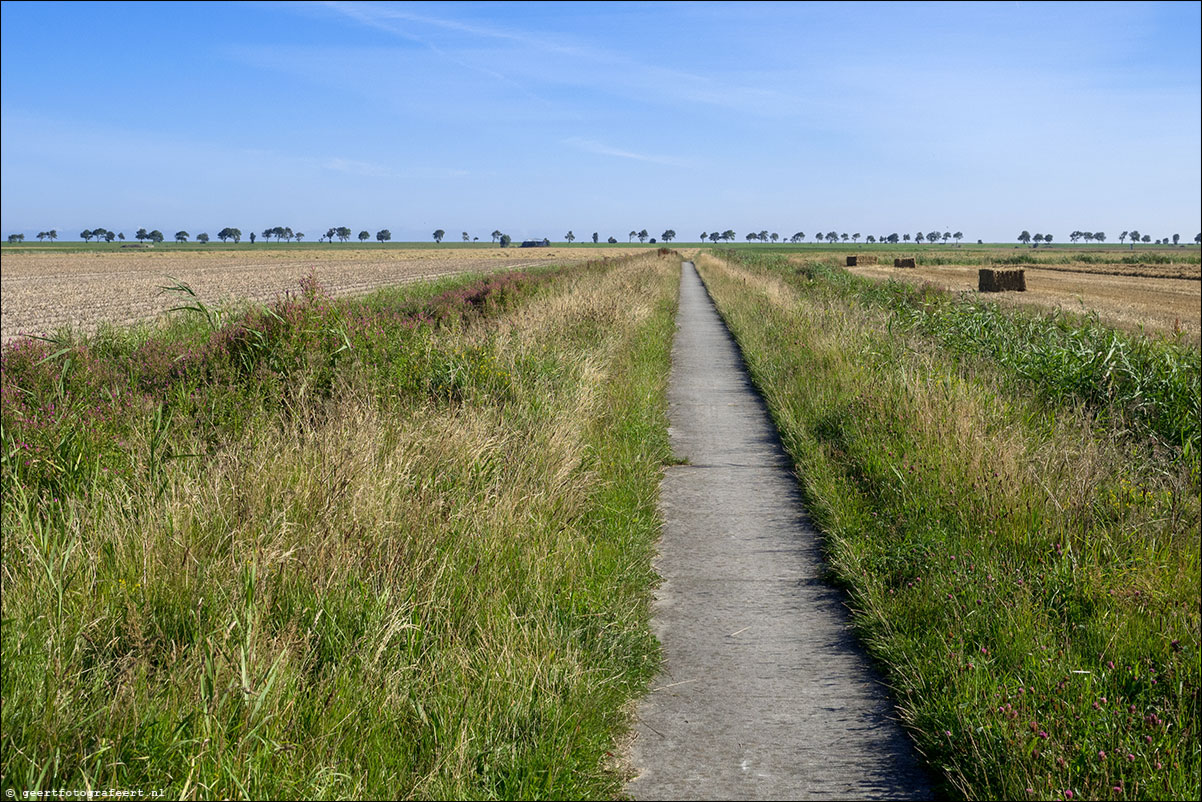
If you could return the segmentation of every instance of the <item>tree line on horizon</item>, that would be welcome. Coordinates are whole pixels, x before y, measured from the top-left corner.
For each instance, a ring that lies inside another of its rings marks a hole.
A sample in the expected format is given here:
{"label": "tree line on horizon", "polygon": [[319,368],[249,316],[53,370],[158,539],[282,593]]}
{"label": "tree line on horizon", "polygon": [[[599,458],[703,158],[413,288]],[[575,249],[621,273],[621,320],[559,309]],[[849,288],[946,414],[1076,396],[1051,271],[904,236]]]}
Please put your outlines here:
{"label": "tree line on horizon", "polygon": [[[958,246],[965,235],[961,232],[918,231],[914,233],[867,235],[865,244],[931,243],[946,243],[953,238]],[[248,239],[253,245],[257,239],[302,242],[306,235],[289,227],[273,226],[256,235],[252,230]],[[1153,240],[1151,236],[1134,229],[1120,232],[1119,241],[1124,244],[1129,237],[1132,243],[1179,246],[1181,237],[1177,234]],[[807,235],[799,230],[785,240],[779,233],[762,230],[747,233],[744,238],[749,242],[778,242],[803,243]],[[831,231],[814,234],[814,244],[858,243],[863,235],[858,232],[852,234]],[[126,240],[125,233],[96,228],[79,232],[79,236],[84,242]],[[628,243],[638,238],[641,243],[672,242],[678,237],[673,229],[666,229],[657,240],[645,228],[628,232]],[[1053,244],[1054,235],[1023,230],[1017,238],[1018,243],[1037,246]],[[352,239],[352,229],[344,225],[327,229],[317,242],[346,242]],[[738,236],[732,228],[723,231],[701,232],[699,241],[713,243],[734,241]],[[1079,241],[1105,243],[1106,233],[1075,230],[1070,235],[1070,241],[1075,243]],[[160,230],[140,228],[133,237],[140,242],[162,243],[166,238]],[[225,227],[216,234],[219,241],[240,243],[244,233],[236,227]],[[496,228],[490,235],[492,243],[507,247],[513,239]],[[391,242],[392,234],[388,229],[380,229],[373,236],[380,243]],[[56,241],[59,236],[56,229],[37,233],[38,240]],[[188,242],[191,236],[186,230],[176,231],[173,238],[178,244]],[[361,229],[356,238],[362,243],[374,238],[370,231]],[[431,234],[436,243],[441,243],[446,235],[445,229],[437,229]],[[197,243],[206,244],[211,240],[209,234],[203,231],[195,236]],[[24,241],[25,234],[10,234],[7,239],[10,244]],[[461,235],[464,243],[480,241],[464,230]],[[563,237],[570,244],[578,238],[570,229]],[[600,242],[600,235],[594,231],[590,237],[595,244]],[[1202,232],[1194,237],[1194,243],[1202,244]],[[619,241],[612,235],[605,240],[609,245]]]}

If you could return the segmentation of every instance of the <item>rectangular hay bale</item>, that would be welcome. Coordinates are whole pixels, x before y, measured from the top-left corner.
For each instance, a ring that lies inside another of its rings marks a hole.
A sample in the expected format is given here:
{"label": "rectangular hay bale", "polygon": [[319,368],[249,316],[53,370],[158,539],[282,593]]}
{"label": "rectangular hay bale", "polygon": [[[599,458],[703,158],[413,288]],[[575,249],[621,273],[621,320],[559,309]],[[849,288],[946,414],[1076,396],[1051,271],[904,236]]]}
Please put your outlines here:
{"label": "rectangular hay bale", "polygon": [[916,268],[916,259],[912,257],[908,258],[895,258],[894,263],[894,268]]}
{"label": "rectangular hay bale", "polygon": [[998,270],[987,268],[980,268],[979,273],[978,292],[1026,291],[1025,274],[1024,269],[1006,270]]}

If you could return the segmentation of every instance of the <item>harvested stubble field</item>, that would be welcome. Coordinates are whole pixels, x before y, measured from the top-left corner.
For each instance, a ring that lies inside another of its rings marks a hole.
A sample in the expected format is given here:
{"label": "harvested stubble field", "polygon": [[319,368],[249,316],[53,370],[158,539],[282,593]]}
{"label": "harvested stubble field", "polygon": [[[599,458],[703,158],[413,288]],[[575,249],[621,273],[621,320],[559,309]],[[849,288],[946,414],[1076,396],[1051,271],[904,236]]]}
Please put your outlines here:
{"label": "harvested stubble field", "polygon": [[[210,253],[166,249],[112,252],[5,253],[0,271],[0,296],[1,339],[6,342],[20,334],[49,334],[67,325],[91,333],[102,323],[126,324],[149,319],[179,304],[179,295],[160,290],[174,279],[187,283],[207,303],[268,301],[296,287],[300,278],[311,273],[334,297],[361,294],[380,287],[460,273],[485,272],[598,257],[596,249],[568,248],[510,249],[361,249],[351,246],[346,249],[278,250],[215,250]],[[643,248],[605,250],[606,257],[620,256]]]}
{"label": "harvested stubble field", "polygon": [[[1023,293],[1002,293],[990,297],[1005,303],[1015,303],[1062,309],[1071,312],[1096,311],[1103,322],[1129,330],[1144,330],[1169,334],[1182,332],[1195,341],[1202,339],[1202,285],[1197,276],[1198,266],[1166,266],[1176,271],[1194,272],[1192,277],[1162,278],[1128,275],[1131,265],[1083,265],[1070,268],[1058,266],[1024,266],[1028,290]],[[916,284],[929,283],[950,291],[977,291],[979,265],[957,265],[923,266],[921,262],[916,269],[898,270],[886,265],[871,265],[848,268],[853,274],[880,279],[898,279]]]}

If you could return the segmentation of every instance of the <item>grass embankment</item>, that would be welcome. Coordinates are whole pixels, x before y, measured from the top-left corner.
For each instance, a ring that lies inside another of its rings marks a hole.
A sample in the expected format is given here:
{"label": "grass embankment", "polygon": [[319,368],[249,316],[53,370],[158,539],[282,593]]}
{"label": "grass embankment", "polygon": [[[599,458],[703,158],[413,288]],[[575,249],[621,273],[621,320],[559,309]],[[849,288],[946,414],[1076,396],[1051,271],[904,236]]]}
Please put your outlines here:
{"label": "grass embankment", "polygon": [[310,281],[296,297],[219,321],[203,310],[166,330],[116,330],[55,345],[25,340],[3,350],[3,690],[2,783],[6,789],[138,789],[186,798],[599,798],[618,794],[623,779],[606,761],[613,739],[625,726],[623,706],[643,688],[657,661],[647,624],[658,478],[668,452],[664,394],[680,260],[648,256],[568,269],[383,292],[359,301],[330,300]]}
{"label": "grass embankment", "polygon": [[949,791],[970,798],[1197,798],[1200,786],[1198,350],[1116,334],[1094,323],[1013,313],[935,292],[856,279],[827,258],[798,267],[782,257],[741,253],[722,259],[702,256],[697,265],[740,346],[793,458],[836,576],[849,589],[859,632],[896,690],[904,720]]}

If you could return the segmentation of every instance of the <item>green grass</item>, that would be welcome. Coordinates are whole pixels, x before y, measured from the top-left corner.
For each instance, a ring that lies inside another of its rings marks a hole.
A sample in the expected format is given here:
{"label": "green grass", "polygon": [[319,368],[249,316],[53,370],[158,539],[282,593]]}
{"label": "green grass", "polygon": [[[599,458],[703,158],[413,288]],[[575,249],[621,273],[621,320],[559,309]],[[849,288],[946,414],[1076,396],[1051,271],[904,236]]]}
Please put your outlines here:
{"label": "green grass", "polygon": [[[1108,371],[1077,374],[1068,391],[1044,386],[1045,377],[1023,375],[1028,361],[1014,350],[1052,349],[1106,355],[1114,348],[1141,347],[1087,320],[1080,330],[1064,318],[1037,320],[907,289],[856,282],[824,258],[802,265],[744,250],[720,260],[702,256],[697,264],[765,396],[795,466],[836,577],[850,592],[857,630],[895,690],[903,718],[948,793],[972,799],[1197,798],[1200,787],[1200,570],[1198,454],[1131,411],[1132,397]],[[1182,430],[1197,432],[1196,353],[1162,342],[1136,372],[1172,361],[1168,374],[1192,376],[1194,400],[1179,409]]]}
{"label": "green grass", "polygon": [[647,623],[657,480],[668,453],[664,392],[679,262],[642,257],[587,266],[391,290],[362,300],[331,300],[312,281],[287,301],[212,318],[196,310],[165,331],[141,328],[6,346],[3,369],[3,733],[0,739],[0,785],[18,792],[65,788],[153,789],[184,798],[255,797],[601,798],[619,794],[623,778],[607,756],[627,724],[625,706],[644,688],[658,657]]}

